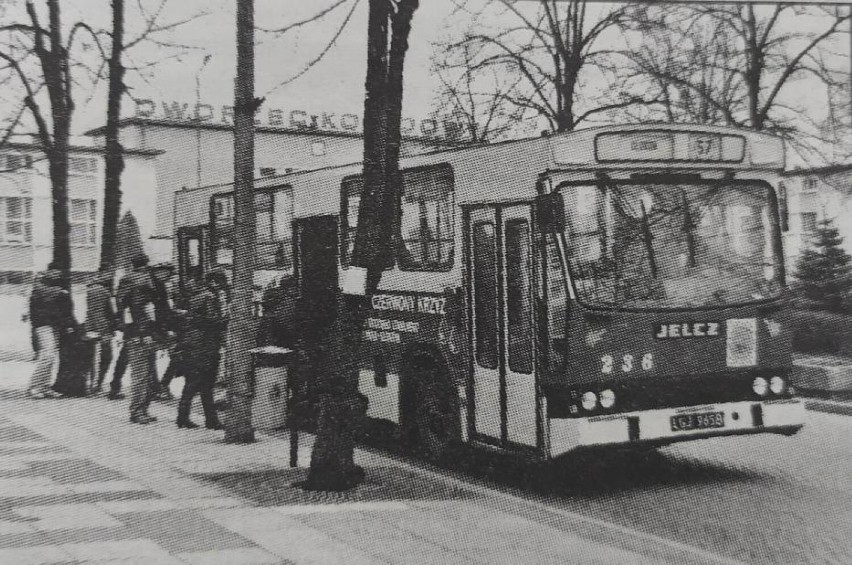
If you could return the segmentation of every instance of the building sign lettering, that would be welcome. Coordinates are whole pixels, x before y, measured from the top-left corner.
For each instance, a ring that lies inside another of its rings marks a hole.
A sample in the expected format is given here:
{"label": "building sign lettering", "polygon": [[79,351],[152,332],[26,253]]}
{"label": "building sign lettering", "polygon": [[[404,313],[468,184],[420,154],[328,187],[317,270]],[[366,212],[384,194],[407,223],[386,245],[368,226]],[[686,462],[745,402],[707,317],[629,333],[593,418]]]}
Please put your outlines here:
{"label": "building sign lettering", "polygon": [[[351,113],[340,114],[325,111],[313,114],[301,109],[295,109],[288,112],[280,108],[271,108],[261,107],[256,114],[255,124],[259,126],[277,127],[294,129],[317,130],[327,132],[342,132],[359,133],[363,130],[359,115]],[[135,118],[181,122],[233,124],[234,114],[233,106],[225,105],[218,107],[202,102],[191,104],[186,102],[145,99],[138,99],[136,103]],[[412,118],[403,118],[401,124],[402,135],[457,140],[464,138],[465,127],[461,124],[447,120],[440,121],[433,119],[416,120]]]}

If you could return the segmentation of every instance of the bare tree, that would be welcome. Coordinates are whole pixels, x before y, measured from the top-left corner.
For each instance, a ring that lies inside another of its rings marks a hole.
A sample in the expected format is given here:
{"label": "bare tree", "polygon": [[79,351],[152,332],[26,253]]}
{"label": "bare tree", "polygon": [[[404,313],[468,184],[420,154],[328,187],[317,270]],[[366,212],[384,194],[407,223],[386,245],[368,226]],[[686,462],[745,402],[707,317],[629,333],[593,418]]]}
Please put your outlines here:
{"label": "bare tree", "polygon": [[[586,74],[603,78],[601,65],[611,56],[611,50],[600,48],[601,38],[610,32],[616,32],[624,17],[626,7],[604,8],[599,5],[592,8],[585,0],[518,2],[514,0],[486,0],[477,12],[466,3],[457,2],[458,9],[473,15],[474,23],[462,39],[446,47],[451,50],[467,50],[468,67],[473,71],[496,67],[505,77],[509,72],[520,80],[508,91],[497,93],[501,100],[523,111],[523,117],[531,115],[546,119],[553,131],[569,131],[599,113],[627,108],[637,104],[657,103],[638,95],[608,94],[609,88],[593,94],[587,88]],[[502,15],[511,15],[512,24],[489,30],[488,22],[507,21]]]}
{"label": "bare tree", "polygon": [[445,135],[450,140],[477,143],[494,141],[519,132],[526,125],[535,125],[528,115],[529,111],[508,101],[519,94],[519,86],[524,77],[503,71],[497,65],[475,66],[472,57],[470,44],[465,44],[460,47],[449,47],[445,44],[439,46],[432,62],[433,72],[440,82],[440,89],[434,103],[433,115],[437,121],[443,124]]}
{"label": "bare tree", "polygon": [[[122,101],[128,90],[125,79],[127,69],[123,61],[124,55],[140,44],[152,42],[161,48],[161,53],[169,53],[171,57],[188,50],[189,46],[157,39],[162,35],[202,16],[206,12],[198,12],[184,19],[164,22],[161,15],[169,0],[160,0],[155,9],[149,12],[141,1],[137,3],[138,15],[142,25],[138,34],[125,42],[125,0],[111,0],[112,12],[112,28],[108,35],[110,39],[110,54],[102,53],[106,61],[108,82],[106,124],[104,129],[105,139],[105,177],[103,218],[100,261],[102,266],[113,266],[116,258],[116,237],[121,205],[121,175],[124,169],[123,148],[120,141],[120,122]],[[140,67],[130,67],[131,71]]]}
{"label": "bare tree", "polygon": [[255,440],[251,417],[251,400],[253,392],[251,384],[249,350],[254,346],[255,332],[253,317],[253,276],[255,261],[255,214],[253,202],[254,170],[254,117],[263,100],[254,98],[254,0],[239,0],[237,4],[236,37],[237,45],[237,74],[235,86],[234,121],[234,217],[235,231],[233,285],[234,293],[228,330],[228,353],[230,370],[228,376],[229,413],[225,421],[225,442],[230,443],[250,443]]}
{"label": "bare tree", "polygon": [[[386,267],[393,263],[393,218],[398,209],[401,187],[399,168],[403,87],[403,72],[412,18],[419,5],[419,0],[369,0],[366,93],[364,107],[364,156],[363,171],[364,185],[360,198],[357,228],[351,266],[366,271],[365,295],[374,292]],[[366,399],[361,398],[357,390],[357,374],[360,337],[366,307],[361,296],[345,296],[341,302],[337,318],[327,338],[324,368],[331,374],[324,375],[317,437],[313,450],[307,487],[319,490],[341,490],[353,487],[362,480],[363,471],[353,463],[354,423],[363,415]]]}
{"label": "bare tree", "polygon": [[628,36],[628,48],[622,53],[630,62],[622,67],[624,76],[630,76],[636,90],[655,84],[669,97],[668,118],[677,121],[726,124],[784,135],[797,148],[804,151],[821,137],[808,106],[789,95],[806,83],[813,94],[806,103],[819,98],[837,113],[849,105],[849,58],[843,52],[848,44],[850,8],[842,6],[815,6],[735,4],[707,5],[658,6],[632,5],[624,14],[622,25]]}
{"label": "bare tree", "polygon": [[[96,35],[86,22],[77,22],[66,32],[62,25],[59,0],[46,0],[47,22],[45,27],[33,2],[29,0],[26,4],[27,23],[14,23],[2,26],[0,30],[14,36],[0,52],[0,58],[18,81],[24,93],[24,105],[36,127],[36,137],[47,160],[52,190],[53,234],[53,265],[64,273],[65,284],[70,285],[71,256],[70,249],[70,228],[68,212],[68,156],[74,105],[72,90],[74,83],[70,54],[77,32],[86,32],[96,40]],[[39,96],[42,89],[46,90],[47,100]],[[13,125],[20,123],[20,118],[13,120]]]}

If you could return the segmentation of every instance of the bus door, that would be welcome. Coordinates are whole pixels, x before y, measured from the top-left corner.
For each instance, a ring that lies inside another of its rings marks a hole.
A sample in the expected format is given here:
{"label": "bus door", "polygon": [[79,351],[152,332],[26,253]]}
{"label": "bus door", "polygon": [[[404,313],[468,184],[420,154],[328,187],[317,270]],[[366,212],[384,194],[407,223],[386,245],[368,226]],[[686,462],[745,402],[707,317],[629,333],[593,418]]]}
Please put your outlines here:
{"label": "bus door", "polygon": [[466,216],[468,282],[470,301],[471,350],[473,354],[472,394],[473,398],[473,432],[478,439],[503,446],[512,445],[537,446],[537,394],[534,351],[535,337],[532,308],[533,302],[533,255],[531,213],[529,205],[474,207]]}
{"label": "bus door", "polygon": [[178,272],[180,285],[183,289],[188,281],[192,280],[202,283],[207,266],[207,250],[208,228],[204,226],[193,226],[191,227],[181,227],[177,229]]}
{"label": "bus door", "polygon": [[310,322],[317,331],[331,324],[336,316],[338,279],[338,225],[336,216],[328,215],[300,219],[295,222],[296,266],[300,295],[311,318]]}

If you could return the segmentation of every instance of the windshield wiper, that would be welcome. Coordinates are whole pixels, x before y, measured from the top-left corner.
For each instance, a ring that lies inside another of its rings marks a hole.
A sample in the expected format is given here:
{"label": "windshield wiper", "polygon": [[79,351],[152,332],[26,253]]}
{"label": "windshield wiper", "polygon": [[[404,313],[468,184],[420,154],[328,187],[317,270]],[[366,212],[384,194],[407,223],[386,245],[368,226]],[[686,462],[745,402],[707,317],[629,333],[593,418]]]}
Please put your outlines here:
{"label": "windshield wiper", "polygon": [[688,261],[687,265],[690,267],[696,267],[696,246],[694,233],[697,226],[691,215],[690,210],[685,191],[681,188],[680,190],[684,215],[684,220],[682,230],[685,234],[688,251]]}
{"label": "windshield wiper", "polygon": [[642,234],[648,256],[650,270],[652,278],[657,279],[657,268],[654,251],[652,240],[653,238],[644,201],[640,199],[640,205],[642,217]]}

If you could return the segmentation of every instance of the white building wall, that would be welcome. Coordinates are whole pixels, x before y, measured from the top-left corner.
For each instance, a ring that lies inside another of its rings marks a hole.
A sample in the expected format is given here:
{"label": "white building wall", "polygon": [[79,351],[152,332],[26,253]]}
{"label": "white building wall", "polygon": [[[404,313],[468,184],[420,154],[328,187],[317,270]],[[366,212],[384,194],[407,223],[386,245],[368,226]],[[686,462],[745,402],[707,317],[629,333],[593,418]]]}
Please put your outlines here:
{"label": "white building wall", "polygon": [[807,226],[806,215],[812,214],[817,223],[825,219],[831,219],[844,239],[844,248],[852,255],[852,167],[828,174],[799,172],[787,174],[783,180],[787,190],[788,200],[789,229],[784,235],[785,255],[787,259],[788,272],[791,276],[795,276],[797,260],[801,253],[807,246],[812,235]]}
{"label": "white building wall", "polygon": [[[0,162],[6,153],[27,154],[31,156],[33,166],[0,173],[0,197],[25,197],[31,199],[32,239],[28,242],[0,242],[0,272],[21,274],[46,270],[53,257],[53,217],[52,194],[47,161],[36,147],[9,147],[0,152]],[[94,241],[71,245],[72,271],[80,273],[95,272],[99,265],[103,212],[104,178],[103,154],[99,151],[72,149],[69,156],[73,159],[86,159],[91,168],[87,171],[69,170],[69,220],[73,222],[72,199],[94,201]],[[156,191],[156,176],[153,156],[129,152],[125,157],[125,168],[122,178],[122,214],[131,209],[138,222],[146,250],[155,245],[150,239],[156,223],[155,195]]]}

